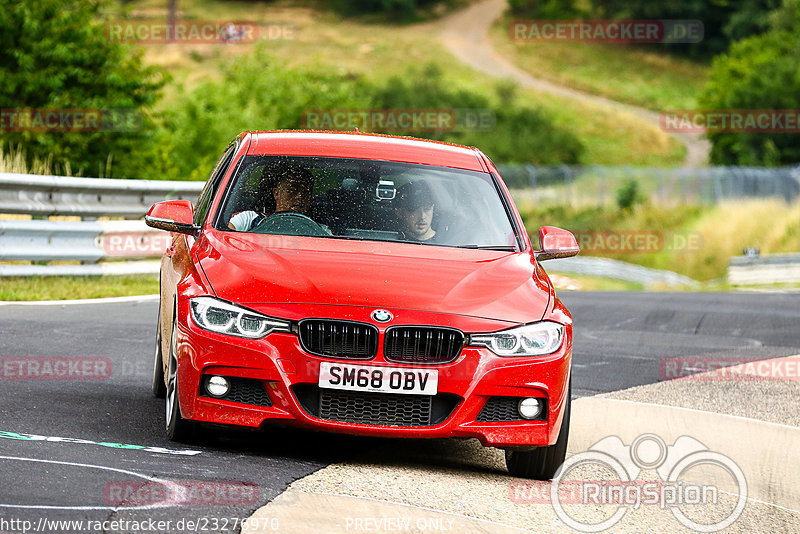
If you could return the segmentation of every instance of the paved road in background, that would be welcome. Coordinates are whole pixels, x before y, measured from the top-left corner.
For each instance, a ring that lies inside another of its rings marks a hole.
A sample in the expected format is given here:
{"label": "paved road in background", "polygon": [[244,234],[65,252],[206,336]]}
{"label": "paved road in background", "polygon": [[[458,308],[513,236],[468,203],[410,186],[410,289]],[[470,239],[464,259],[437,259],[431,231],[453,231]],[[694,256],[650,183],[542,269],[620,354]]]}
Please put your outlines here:
{"label": "paved road in background", "polygon": [[661,359],[676,357],[751,358],[761,359],[800,354],[800,293],[731,293],[635,292],[581,292],[559,292],[561,299],[572,313],[575,327],[573,389],[577,396],[592,395],[660,381]]}
{"label": "paved road in background", "polygon": [[[256,432],[208,433],[200,442],[185,446],[167,441],[163,429],[163,402],[150,394],[152,349],[157,303],[152,299],[135,302],[38,306],[0,305],[0,357],[91,357],[109,360],[111,376],[102,380],[0,380],[0,473],[0,530],[22,530],[2,521],[47,519],[140,521],[149,519],[173,521],[170,532],[237,531],[235,519],[245,517],[285,489],[288,484],[332,462],[362,459],[367,453],[371,461],[391,463],[446,452],[451,442],[430,439],[409,447],[407,442],[320,434],[284,429]],[[800,294],[632,293],[562,292],[561,297],[573,313],[575,322],[574,395],[590,395],[658,381],[660,359],[677,356],[743,356],[765,358],[800,353]],[[216,505],[133,509],[130,502],[115,510],[114,488],[136,488],[150,480],[233,483],[234,489],[253,491],[223,494]],[[135,532],[133,522],[120,529],[106,528],[107,532]],[[138,532],[153,532],[145,522]],[[48,531],[71,531],[51,525]],[[41,436],[70,440],[41,440]],[[201,524],[189,525],[187,520],[199,520]]]}
{"label": "paved road in background", "polygon": [[[615,101],[608,98],[558,84],[536,76],[519,68],[495,51],[488,35],[489,30],[495,20],[500,17],[508,6],[507,0],[482,0],[462,9],[435,23],[443,27],[441,38],[444,45],[457,59],[474,69],[494,77],[510,79],[523,86],[538,91],[593,104],[603,108],[609,108],[632,114],[655,127],[660,128],[660,113],[647,109]],[[672,133],[673,136],[686,146],[687,152],[684,167],[702,167],[708,162],[711,143],[700,134],[692,133]]]}

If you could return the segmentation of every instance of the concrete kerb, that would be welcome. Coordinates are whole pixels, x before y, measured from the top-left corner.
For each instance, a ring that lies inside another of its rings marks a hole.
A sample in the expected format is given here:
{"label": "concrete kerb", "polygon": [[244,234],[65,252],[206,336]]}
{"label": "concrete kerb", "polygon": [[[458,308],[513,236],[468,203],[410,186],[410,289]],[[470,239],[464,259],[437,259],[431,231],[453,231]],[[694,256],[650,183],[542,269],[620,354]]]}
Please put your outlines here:
{"label": "concrete kerb", "polygon": [[[627,446],[644,433],[656,434],[671,446],[680,436],[688,436],[699,441],[711,451],[722,454],[734,461],[746,476],[749,500],[780,508],[799,515],[800,491],[795,482],[800,479],[800,428],[742,417],[692,409],[596,396],[575,400],[571,423],[570,454],[583,452],[603,438],[617,435]],[[454,520],[460,532],[519,532],[513,527],[451,513],[362,497],[304,492],[292,488],[257,511],[252,518],[264,522],[265,518],[279,518],[282,532],[317,533],[321,528],[328,532],[346,532],[360,529],[345,523],[356,518],[407,518],[413,526],[415,520]],[[726,481],[704,478],[714,475],[705,470],[688,474],[687,481],[718,485],[723,492]],[[381,530],[376,523],[376,531],[388,531],[387,524]]]}

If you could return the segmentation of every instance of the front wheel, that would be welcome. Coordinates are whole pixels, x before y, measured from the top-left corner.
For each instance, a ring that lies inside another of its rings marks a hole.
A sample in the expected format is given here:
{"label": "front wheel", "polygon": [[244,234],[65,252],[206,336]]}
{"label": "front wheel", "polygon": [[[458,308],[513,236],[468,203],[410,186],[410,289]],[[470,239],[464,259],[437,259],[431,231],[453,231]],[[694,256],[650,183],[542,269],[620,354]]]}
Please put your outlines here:
{"label": "front wheel", "polygon": [[166,389],[163,365],[163,358],[161,344],[161,328],[160,311],[159,313],[156,334],[153,376],[152,391],[155,397],[160,398],[165,398],[166,394]]}
{"label": "front wheel", "polygon": [[177,321],[174,320],[170,343],[168,365],[166,391],[166,432],[169,439],[173,441],[188,441],[192,435],[193,427],[192,422],[181,417],[178,390],[178,383],[177,370],[178,366],[177,357]]}
{"label": "front wheel", "polygon": [[507,467],[510,475],[518,477],[542,480],[548,480],[552,479],[559,467],[563,464],[566,454],[569,430],[571,403],[571,379],[566,400],[565,411],[558,438],[555,444],[525,451],[512,449],[506,449],[505,454]]}

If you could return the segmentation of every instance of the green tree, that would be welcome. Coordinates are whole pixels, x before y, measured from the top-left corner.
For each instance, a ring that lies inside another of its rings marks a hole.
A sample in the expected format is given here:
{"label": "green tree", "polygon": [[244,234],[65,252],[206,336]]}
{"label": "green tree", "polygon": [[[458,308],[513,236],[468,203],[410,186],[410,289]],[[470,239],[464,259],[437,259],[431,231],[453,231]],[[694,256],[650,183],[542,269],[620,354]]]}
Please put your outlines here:
{"label": "green tree", "polygon": [[385,15],[394,19],[407,20],[417,19],[423,10],[429,10],[430,8],[442,3],[446,0],[328,0],[321,3],[326,7],[330,7],[341,13],[348,15],[369,14]]}
{"label": "green tree", "polygon": [[[701,98],[702,107],[709,109],[744,109],[795,110],[800,109],[800,72],[797,59],[800,55],[800,30],[789,31],[777,29],[762,35],[751,37],[733,44],[729,53],[715,58],[708,83]],[[761,165],[773,166],[800,162],[800,135],[794,134],[758,132],[748,133],[717,133],[708,134],[712,143],[711,160],[716,164]]]}
{"label": "green tree", "polygon": [[694,19],[702,21],[704,28],[704,37],[701,42],[692,44],[680,43],[663,45],[671,52],[692,57],[708,57],[726,51],[732,41],[763,32],[769,28],[769,13],[780,6],[780,0],[667,0],[656,2],[643,2],[639,0],[591,0],[594,16],[621,19]]}
{"label": "green tree", "polygon": [[588,14],[576,6],[576,0],[508,0],[510,12],[513,16],[544,19],[582,18]]}
{"label": "green tree", "polygon": [[135,177],[145,169],[142,153],[150,141],[152,121],[147,114],[147,109],[157,100],[164,78],[160,71],[143,65],[140,55],[132,53],[130,47],[109,41],[104,35],[102,23],[99,19],[100,4],[94,1],[78,0],[0,0],[0,107],[6,110],[33,109],[82,109],[123,110],[136,120],[123,128],[131,131],[61,132],[7,131],[0,131],[0,143],[23,147],[28,159],[52,157],[55,164],[70,164],[73,170],[83,169],[84,174],[104,173],[109,159],[113,160],[110,172],[115,176]]}

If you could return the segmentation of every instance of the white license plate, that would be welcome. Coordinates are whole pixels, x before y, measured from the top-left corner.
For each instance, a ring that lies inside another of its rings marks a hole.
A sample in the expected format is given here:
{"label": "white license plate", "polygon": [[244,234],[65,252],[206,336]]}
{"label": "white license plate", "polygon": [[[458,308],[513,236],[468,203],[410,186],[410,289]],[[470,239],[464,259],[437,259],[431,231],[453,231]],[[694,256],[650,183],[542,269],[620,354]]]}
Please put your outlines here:
{"label": "white license plate", "polygon": [[318,386],[323,388],[370,392],[409,394],[436,395],[438,388],[438,371],[434,369],[424,369],[354,365],[341,363],[321,362]]}

